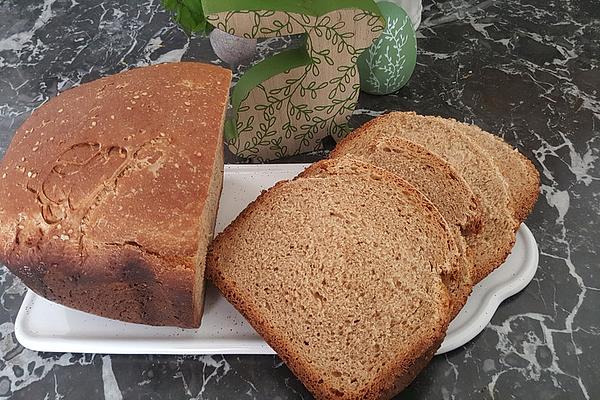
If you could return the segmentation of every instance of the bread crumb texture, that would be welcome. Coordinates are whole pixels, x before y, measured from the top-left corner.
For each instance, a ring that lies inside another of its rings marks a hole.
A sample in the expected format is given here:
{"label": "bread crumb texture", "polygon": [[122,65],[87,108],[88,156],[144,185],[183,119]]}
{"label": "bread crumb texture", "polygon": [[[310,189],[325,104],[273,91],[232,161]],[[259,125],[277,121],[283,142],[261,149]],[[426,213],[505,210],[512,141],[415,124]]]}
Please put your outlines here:
{"label": "bread crumb texture", "polygon": [[449,293],[442,280],[456,256],[448,227],[434,207],[411,186],[386,171],[359,161],[343,159],[321,161],[293,181],[284,181],[264,193],[241,214],[212,244],[207,257],[207,273],[226,297],[250,322],[319,399],[370,399],[387,397],[407,385],[432,356],[443,338],[449,319]]}
{"label": "bread crumb texture", "polygon": [[429,199],[449,225],[452,232],[452,237],[460,253],[459,260],[459,278],[449,283],[452,301],[452,317],[456,316],[467,300],[473,285],[471,273],[473,262],[467,251],[465,237],[475,235],[480,231],[482,210],[479,201],[467,183],[450,164],[424,147],[400,137],[370,136],[368,129],[360,128],[337,144],[336,148],[330,154],[331,158],[351,156],[385,169],[405,180]]}
{"label": "bread crumb texture", "polygon": [[466,238],[469,247],[473,254],[474,264],[472,270],[473,281],[477,283],[505,261],[514,243],[516,231],[520,223],[515,216],[512,206],[508,183],[489,154],[462,131],[462,124],[454,123],[457,121],[436,117],[418,115],[412,112],[393,112],[375,119],[364,125],[365,134],[372,138],[383,137],[401,137],[421,145],[445,160],[463,177],[479,200],[482,208],[481,231],[477,234]]}

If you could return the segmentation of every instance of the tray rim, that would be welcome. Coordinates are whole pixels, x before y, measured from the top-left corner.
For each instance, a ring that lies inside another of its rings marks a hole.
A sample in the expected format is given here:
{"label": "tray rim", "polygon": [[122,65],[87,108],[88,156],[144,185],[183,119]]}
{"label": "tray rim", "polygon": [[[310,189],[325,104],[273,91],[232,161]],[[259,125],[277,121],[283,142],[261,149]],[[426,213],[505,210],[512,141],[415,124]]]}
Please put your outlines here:
{"label": "tray rim", "polygon": [[[516,235],[523,237],[523,245],[526,251],[526,260],[516,276],[512,280],[507,282],[503,285],[496,285],[485,292],[482,303],[476,310],[484,310],[478,313],[473,313],[470,319],[470,325],[476,328],[459,330],[457,333],[450,337],[446,336],[439,349],[435,354],[438,355],[452,351],[467,344],[481,333],[489,323],[504,300],[524,290],[533,279],[537,271],[539,263],[539,250],[535,238],[530,230],[525,223],[521,223]],[[485,277],[477,286],[483,285],[487,282]]]}

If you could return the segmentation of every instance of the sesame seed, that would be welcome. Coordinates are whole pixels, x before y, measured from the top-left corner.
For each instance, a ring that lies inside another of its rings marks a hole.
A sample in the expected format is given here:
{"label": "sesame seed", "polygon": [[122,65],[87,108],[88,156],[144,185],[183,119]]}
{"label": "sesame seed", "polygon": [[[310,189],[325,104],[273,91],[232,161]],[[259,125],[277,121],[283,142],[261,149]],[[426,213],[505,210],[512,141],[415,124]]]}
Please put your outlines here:
{"label": "sesame seed", "polygon": [[61,234],[60,237],[61,240],[65,241],[70,239],[70,236],[69,235]]}
{"label": "sesame seed", "polygon": [[57,235],[53,235],[52,238],[53,240],[57,240],[59,237]]}
{"label": "sesame seed", "polygon": [[93,127],[97,125],[96,121],[92,121],[91,124],[92,128]]}
{"label": "sesame seed", "polygon": [[3,173],[2,177],[3,179],[6,178],[7,174],[5,173]]}
{"label": "sesame seed", "polygon": [[165,137],[165,133],[161,132],[158,134],[162,137]]}
{"label": "sesame seed", "polygon": [[126,107],[127,110],[132,110],[132,108],[130,107]]}
{"label": "sesame seed", "polygon": [[138,99],[141,97],[138,95],[134,95],[133,97],[134,99]]}
{"label": "sesame seed", "polygon": [[114,117],[116,116],[112,115],[109,117],[113,120],[116,118]]}
{"label": "sesame seed", "polygon": [[37,151],[39,147],[36,146],[32,148],[32,151],[35,152]]}
{"label": "sesame seed", "polygon": [[144,96],[145,96],[149,93],[145,92],[140,93]]}
{"label": "sesame seed", "polygon": [[63,111],[62,107],[61,109],[58,110],[58,113],[62,113]]}
{"label": "sesame seed", "polygon": [[136,104],[136,101],[132,100],[131,99],[131,104]]}
{"label": "sesame seed", "polygon": [[30,171],[28,171],[27,174],[28,177],[31,178],[33,173]]}
{"label": "sesame seed", "polygon": [[183,103],[187,106],[190,106],[192,104],[188,101],[186,101]]}

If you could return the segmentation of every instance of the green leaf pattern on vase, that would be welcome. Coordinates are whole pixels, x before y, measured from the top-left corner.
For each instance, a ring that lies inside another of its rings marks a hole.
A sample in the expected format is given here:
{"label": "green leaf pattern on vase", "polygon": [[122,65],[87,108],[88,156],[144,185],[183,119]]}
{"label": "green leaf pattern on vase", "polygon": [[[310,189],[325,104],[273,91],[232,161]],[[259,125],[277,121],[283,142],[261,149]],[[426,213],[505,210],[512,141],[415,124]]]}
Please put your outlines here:
{"label": "green leaf pattern on vase", "polygon": [[386,27],[380,37],[376,39],[372,46],[359,57],[358,64],[360,75],[361,89],[367,93],[377,95],[384,95],[392,93],[403,87],[409,80],[414,70],[416,63],[416,36],[410,18],[402,8],[392,2],[377,3],[386,20]]}
{"label": "green leaf pattern on vase", "polygon": [[[284,51],[259,63],[245,72],[232,91],[232,101],[235,117],[226,121],[225,137],[229,148],[236,155],[261,161],[284,157],[321,149],[323,138],[331,134],[336,140],[345,136],[348,131],[347,123],[357,103],[360,86],[357,67],[358,56],[371,45],[383,29],[383,21],[373,0],[346,0],[335,6],[325,5],[320,2],[295,1],[269,2],[273,8],[288,8],[284,10],[233,10],[214,12],[210,4],[204,3],[208,21],[217,28],[230,34],[247,38],[260,38],[304,34],[305,45],[299,48]],[[370,5],[362,8],[352,7],[352,3]],[[305,10],[309,3],[315,8]],[[215,3],[214,8],[224,7]]]}

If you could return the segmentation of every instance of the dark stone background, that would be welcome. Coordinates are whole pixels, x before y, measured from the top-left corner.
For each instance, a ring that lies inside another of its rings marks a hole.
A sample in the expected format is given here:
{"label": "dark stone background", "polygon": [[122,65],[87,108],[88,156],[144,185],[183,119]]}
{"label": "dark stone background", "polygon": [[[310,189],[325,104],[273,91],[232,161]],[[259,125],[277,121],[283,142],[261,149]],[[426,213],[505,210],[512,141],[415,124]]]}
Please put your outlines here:
{"label": "dark stone background", "polygon": [[[542,174],[542,194],[535,210],[527,222],[540,245],[540,264],[536,277],[525,290],[502,304],[486,330],[466,346],[436,358],[399,399],[506,399],[510,398],[589,399],[600,398],[600,374],[598,366],[600,350],[600,276],[598,272],[600,193],[599,137],[600,133],[600,6],[596,0],[532,1],[451,1],[426,3],[418,41],[418,65],[410,83],[396,94],[380,97],[362,95],[353,124],[357,125],[387,110],[410,110],[473,122],[505,138],[533,160]],[[218,62],[205,38],[188,39],[164,14],[158,0],[104,0],[5,0],[0,3],[0,157],[4,152],[16,128],[42,102],[71,86],[135,66],[182,59]],[[15,340],[13,322],[26,289],[5,268],[0,268],[0,397],[19,399],[303,399],[311,397],[276,356],[117,356],[36,353],[23,348]],[[259,48],[262,56],[283,43],[263,43]],[[311,161],[324,155],[296,157],[293,161]]]}

